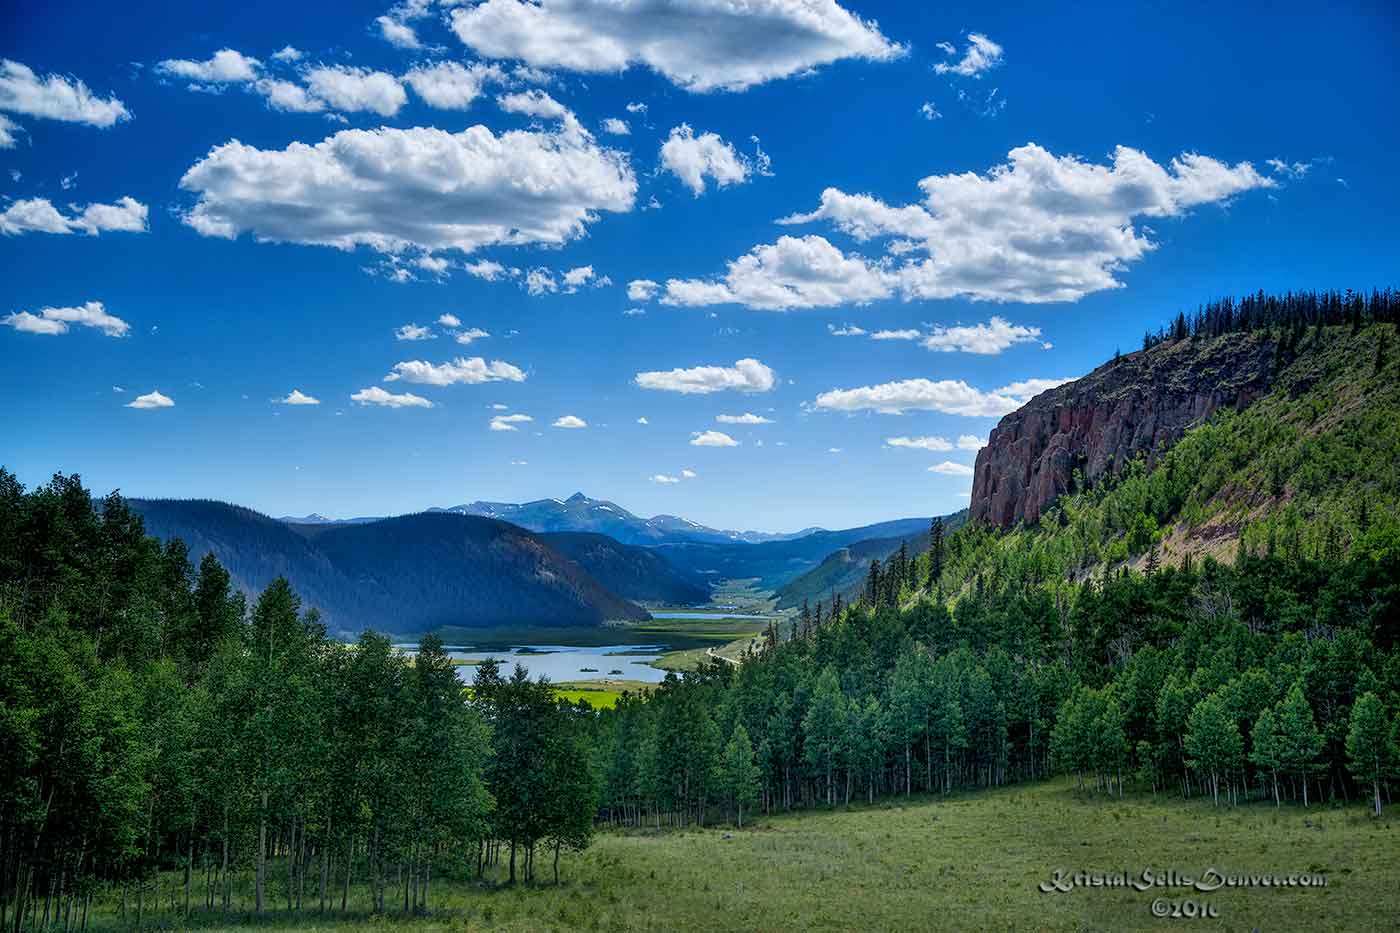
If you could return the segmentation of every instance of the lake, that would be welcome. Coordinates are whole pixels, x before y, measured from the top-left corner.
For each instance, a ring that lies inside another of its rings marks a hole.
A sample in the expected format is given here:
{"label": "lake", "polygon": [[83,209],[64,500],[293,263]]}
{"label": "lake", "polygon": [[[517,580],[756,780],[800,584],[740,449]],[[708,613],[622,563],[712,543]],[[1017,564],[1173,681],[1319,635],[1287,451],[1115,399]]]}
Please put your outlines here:
{"label": "lake", "polygon": [[[619,679],[656,683],[664,679],[666,672],[649,664],[669,649],[662,645],[617,645],[580,647],[556,645],[522,645],[484,649],[467,645],[445,645],[449,657],[456,660],[477,662],[490,658],[501,660],[501,676],[508,677],[517,663],[525,668],[533,678],[543,675],[553,682],[569,682],[586,680]],[[469,683],[475,675],[475,665],[463,665],[457,668],[459,679]],[[411,654],[417,646],[412,644],[401,644],[394,646]]]}

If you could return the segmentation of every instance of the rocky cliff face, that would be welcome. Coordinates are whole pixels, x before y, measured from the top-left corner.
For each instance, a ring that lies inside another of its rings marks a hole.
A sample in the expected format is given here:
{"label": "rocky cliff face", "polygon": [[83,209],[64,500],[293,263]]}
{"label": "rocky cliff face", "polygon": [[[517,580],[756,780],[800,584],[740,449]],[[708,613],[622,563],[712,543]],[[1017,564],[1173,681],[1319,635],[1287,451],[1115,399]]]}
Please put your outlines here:
{"label": "rocky cliff face", "polygon": [[1222,406],[1244,407],[1267,392],[1273,375],[1274,341],[1262,333],[1230,334],[1213,340],[1184,340],[1164,343],[1105,364],[1083,378],[1045,392],[1002,419],[977,457],[970,508],[971,520],[1006,526],[1037,522],[1044,508],[1059,495],[1070,490],[1076,468],[1088,484],[1120,469],[1140,453],[1161,450]]}

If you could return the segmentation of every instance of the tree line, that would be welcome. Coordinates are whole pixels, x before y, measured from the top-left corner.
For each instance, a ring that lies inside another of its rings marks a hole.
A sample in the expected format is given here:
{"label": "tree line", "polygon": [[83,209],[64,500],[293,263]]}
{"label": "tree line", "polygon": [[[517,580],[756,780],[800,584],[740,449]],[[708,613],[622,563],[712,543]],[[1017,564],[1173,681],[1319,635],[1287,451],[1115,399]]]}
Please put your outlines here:
{"label": "tree line", "polygon": [[[335,642],[282,578],[274,581],[250,606],[212,555],[193,567],[182,541],[157,542],[115,492],[96,505],[77,476],[59,476],[30,492],[0,469],[0,931],[55,924],[82,930],[94,897],[107,897],[138,927],[152,912],[346,910],[353,890],[368,889],[372,911],[425,911],[436,878],[510,860],[509,882],[517,880],[517,852],[523,853],[522,880],[534,880],[536,849],[560,850],[589,844],[601,775],[592,757],[589,711],[554,702],[548,686],[483,665],[468,692],[440,640],[428,635],[411,654],[370,631],[353,644]],[[237,880],[251,874],[251,892]]]}

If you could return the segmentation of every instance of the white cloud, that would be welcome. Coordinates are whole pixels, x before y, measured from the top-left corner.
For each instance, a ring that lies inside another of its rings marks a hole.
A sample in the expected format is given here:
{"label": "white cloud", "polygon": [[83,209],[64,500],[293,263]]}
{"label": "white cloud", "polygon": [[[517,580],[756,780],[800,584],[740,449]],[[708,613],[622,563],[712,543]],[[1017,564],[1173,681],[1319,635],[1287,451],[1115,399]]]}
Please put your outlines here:
{"label": "white cloud", "polygon": [[636,307],[626,309],[622,312],[623,316],[630,317],[634,317],[645,316],[647,313],[645,309]]}
{"label": "white cloud", "polygon": [[[499,263],[488,260],[480,260],[473,263],[464,263],[461,268],[474,277],[493,282],[507,275],[507,269]],[[509,270],[513,273],[518,270]]]}
{"label": "white cloud", "polygon": [[680,87],[693,91],[740,90],[764,82],[806,72],[844,58],[887,61],[903,55],[906,49],[885,39],[873,22],[861,20],[831,0],[749,0],[743,4],[720,0],[634,0],[624,3],[601,0],[487,0],[451,13],[450,24],[463,43],[485,58],[522,60],[532,66],[595,73],[622,71],[635,64],[652,68]]}
{"label": "white cloud", "polygon": [[842,448],[838,447],[830,447],[827,452],[830,454],[839,454],[842,452]]}
{"label": "white cloud", "polygon": [[603,120],[601,125],[604,132],[613,135],[630,135],[630,128],[627,122],[619,118],[607,118]]}
{"label": "white cloud", "polygon": [[[1195,153],[1182,154],[1163,167],[1136,150],[1119,146],[1109,166],[1090,163],[1073,156],[1057,157],[1034,143],[1011,150],[1007,162],[982,175],[970,173],[929,176],[918,182],[925,199],[919,204],[892,206],[870,196],[826,188],[817,211],[783,218],[779,223],[800,224],[823,219],[860,241],[892,237],[891,254],[876,263],[858,256],[844,257],[828,243],[837,280],[864,284],[863,294],[881,297],[899,293],[905,300],[967,297],[976,300],[1035,302],[1073,301],[1096,291],[1122,287],[1114,276],[1157,246],[1133,225],[1136,218],[1179,217],[1198,205],[1224,202],[1245,191],[1276,186],[1245,161],[1232,166]],[[895,256],[909,253],[912,244],[927,254],[921,261],[909,257],[896,267]]]}
{"label": "white cloud", "polygon": [[114,385],[110,388],[112,388],[113,393],[121,394],[126,392],[125,387]]}
{"label": "white cloud", "polygon": [[773,389],[775,382],[773,370],[756,359],[748,358],[736,361],[732,367],[709,366],[637,373],[633,380],[640,388],[690,394],[707,394],[727,390],[737,390],[745,392],[766,392]]}
{"label": "white cloud", "polygon": [[152,392],[138,396],[123,407],[136,409],[154,409],[174,407],[174,401],[157,390],[153,390]]}
{"label": "white cloud", "polygon": [[533,422],[533,418],[525,414],[517,413],[517,414],[493,416],[490,420],[489,427],[491,431],[502,432],[509,432],[518,431],[516,424]]}
{"label": "white cloud", "polygon": [[951,352],[958,351],[983,355],[995,355],[1016,344],[1038,342],[1041,332],[1038,327],[1029,327],[1011,324],[999,316],[993,316],[988,322],[969,326],[935,327],[931,335],[922,342],[924,346],[932,351]]}
{"label": "white cloud", "polygon": [[919,109],[919,113],[925,120],[930,121],[940,119],[942,115],[931,101],[925,101]]}
{"label": "white cloud", "polygon": [[627,286],[627,296],[630,301],[649,301],[656,295],[660,287],[655,281],[645,279],[631,280]]}
{"label": "white cloud", "polygon": [[44,307],[36,314],[26,311],[9,314],[0,321],[18,331],[46,335],[60,335],[68,332],[71,325],[100,329],[108,337],[122,337],[128,334],[130,327],[126,321],[106,312],[103,303],[98,301],[89,301],[80,306],[72,307]]}
{"label": "white cloud", "polygon": [[704,447],[737,447],[740,443],[728,435],[722,432],[711,430],[700,432],[695,432],[689,442],[691,446]]}
{"label": "white cloud", "polygon": [[511,465],[518,466],[523,466],[528,465],[528,461],[521,459],[518,459],[510,461]]}
{"label": "white cloud", "polygon": [[434,407],[433,403],[426,399],[410,393],[393,394],[377,386],[363,388],[349,397],[363,407],[371,405],[393,408],[417,407],[428,408]]}
{"label": "white cloud", "polygon": [[432,65],[423,65],[413,68],[405,74],[403,79],[424,102],[438,109],[467,109],[483,92],[484,86],[489,82],[498,83],[506,80],[506,76],[497,65],[474,63],[465,66],[456,62],[442,62]]}
{"label": "white cloud", "polygon": [[262,70],[262,64],[258,59],[246,56],[231,48],[225,48],[216,52],[210,59],[201,61],[170,59],[159,62],[155,67],[157,73],[185,79],[201,84],[247,83],[256,80]]}
{"label": "white cloud", "polygon": [[295,406],[313,406],[321,404],[320,400],[303,393],[298,389],[293,389],[286,397],[276,400],[279,404]]}
{"label": "white cloud", "polygon": [[682,478],[689,479],[696,478],[698,474],[694,471],[690,469],[682,469],[681,474]]}
{"label": "white cloud", "polygon": [[591,281],[600,286],[609,280],[605,277],[595,277],[595,273],[591,264],[570,269],[563,274],[562,279],[567,293],[573,293]]}
{"label": "white cloud", "polygon": [[910,437],[901,436],[885,438],[885,445],[895,448],[915,449],[939,452],[946,452],[954,449],[954,445],[944,437],[936,436]]}
{"label": "white cloud", "polygon": [[641,416],[637,418],[636,423],[640,425],[650,425],[648,420],[645,416]]}
{"label": "white cloud", "polygon": [[234,140],[217,147],[185,173],[180,186],[198,195],[197,203],[183,216],[186,223],[203,235],[233,238],[247,231],[260,241],[321,245],[349,250],[360,244],[391,254],[415,247],[427,251],[455,249],[468,253],[487,245],[561,244],[580,235],[601,211],[626,212],[633,207],[638,182],[623,155],[598,148],[591,139],[571,132],[512,131],[497,135],[479,124],[455,134],[435,128],[344,130],[312,146],[295,142],[283,150],[261,150]]}
{"label": "white cloud", "polygon": [[646,115],[648,107],[645,103],[637,102],[629,102],[626,106],[627,113],[640,114]]}
{"label": "white cloud", "polygon": [[561,119],[572,115],[570,110],[547,93],[537,89],[503,95],[496,100],[503,111],[547,119]]}
{"label": "white cloud", "polygon": [[336,109],[348,112],[370,111],[382,116],[393,116],[408,99],[399,78],[385,72],[349,66],[324,66],[311,69],[305,74],[305,81],[310,92]]}
{"label": "white cloud", "polygon": [[438,317],[437,322],[439,325],[450,328],[457,328],[461,326],[461,320],[455,315],[448,313],[444,313]]}
{"label": "white cloud", "polygon": [[473,327],[461,331],[455,334],[455,339],[457,343],[465,345],[471,343],[476,340],[490,337],[489,333],[482,329]]}
{"label": "white cloud", "polygon": [[558,291],[558,283],[549,270],[541,267],[530,270],[525,277],[525,287],[529,295],[538,297],[547,293],[552,293]]}
{"label": "white cloud", "polygon": [[717,423],[745,425],[759,425],[776,423],[773,420],[750,412],[747,412],[741,415],[733,415],[723,414],[715,416]]}
{"label": "white cloud", "polygon": [[847,257],[822,236],[809,235],[801,238],[783,236],[774,244],[756,246],[747,254],[729,263],[725,276],[721,280],[673,279],[667,281],[663,304],[699,306],[734,303],[761,310],[784,310],[866,303],[889,296],[894,286],[892,273],[859,257]]}
{"label": "white cloud", "polygon": [[[0,149],[15,148],[18,142],[18,137],[25,132],[22,127],[0,113]],[[11,170],[12,177],[16,181],[20,180],[16,170]]]}
{"label": "white cloud", "polygon": [[733,184],[741,184],[748,180],[751,172],[749,161],[735,151],[734,147],[712,132],[706,132],[697,137],[689,125],[683,123],[669,131],[670,135],[660,148],[660,169],[673,173],[697,197],[705,191],[707,175],[720,188]]}
{"label": "white cloud", "polygon": [[564,429],[582,429],[588,426],[585,420],[574,415],[565,415],[558,418],[552,423],[552,427]]}
{"label": "white cloud", "polygon": [[91,203],[79,209],[75,204],[69,206],[76,213],[65,215],[46,198],[23,199],[12,202],[0,215],[0,234],[15,235],[31,232],[62,234],[79,231],[94,235],[104,232],[145,232],[147,228],[148,207],[128,196],[120,199],[114,204]]}
{"label": "white cloud", "polygon": [[271,56],[275,60],[283,62],[293,62],[301,60],[304,56],[301,51],[294,47],[287,45]]}
{"label": "white cloud", "polygon": [[1278,158],[1269,158],[1264,161],[1272,170],[1274,174],[1282,175],[1291,179],[1302,179],[1312,167],[1312,162],[1297,162],[1289,163]]}
{"label": "white cloud", "polygon": [[423,48],[414,28],[389,16],[383,15],[376,18],[375,22],[383,39],[398,48],[413,50]]}
{"label": "white cloud", "polygon": [[[1004,53],[1003,47],[981,34],[973,33],[968,36],[969,44],[962,59],[952,64],[940,63],[933,67],[937,74],[954,74],[965,77],[979,78],[983,73],[996,67],[1003,63]],[[940,43],[939,47],[947,51],[949,46]]]}
{"label": "white cloud", "polygon": [[986,439],[978,437],[974,435],[965,434],[959,436],[957,442],[958,449],[968,451],[977,451],[986,445]]}
{"label": "white cloud", "polygon": [[409,323],[401,326],[395,330],[395,339],[402,341],[415,341],[431,339],[435,339],[436,336],[429,327]]}
{"label": "white cloud", "polygon": [[974,469],[970,466],[949,461],[944,461],[940,463],[929,467],[928,471],[945,475],[962,476],[970,477],[975,473]]}
{"label": "white cloud", "polygon": [[827,327],[829,332],[835,336],[859,336],[864,335],[868,332],[859,326],[852,324],[844,324],[839,327],[828,323]]}
{"label": "white cloud", "polygon": [[278,79],[262,79],[255,83],[255,90],[265,98],[272,109],[280,111],[302,113],[318,113],[326,110],[326,102],[309,94],[304,87],[289,81]]}
{"label": "white cloud", "polygon": [[896,330],[878,330],[870,334],[870,339],[884,341],[890,340],[897,341],[904,341],[915,340],[922,336],[921,332],[915,329],[900,329]]}
{"label": "white cloud", "polygon": [[527,376],[522,370],[507,362],[495,360],[488,363],[481,357],[464,358],[458,357],[451,361],[440,364],[432,364],[425,361],[404,361],[395,364],[392,371],[383,378],[387,382],[401,380],[414,383],[442,386],[454,384],[481,384],[499,381],[523,382]]}
{"label": "white cloud", "polygon": [[676,476],[665,474],[655,474],[650,478],[651,482],[659,484],[678,484],[681,480]]}
{"label": "white cloud", "polygon": [[52,74],[40,77],[29,67],[10,59],[0,59],[0,110],[31,116],[107,128],[131,116],[123,103],[113,95],[104,100],[98,97],[79,79]]}
{"label": "white cloud", "polygon": [[1030,379],[987,391],[977,389],[960,380],[931,381],[923,378],[912,379],[850,389],[828,391],[818,396],[814,403],[817,409],[849,412],[867,410],[888,414],[901,414],[910,410],[929,410],[965,416],[1000,417],[1018,408],[1040,392],[1073,380],[1067,379]]}

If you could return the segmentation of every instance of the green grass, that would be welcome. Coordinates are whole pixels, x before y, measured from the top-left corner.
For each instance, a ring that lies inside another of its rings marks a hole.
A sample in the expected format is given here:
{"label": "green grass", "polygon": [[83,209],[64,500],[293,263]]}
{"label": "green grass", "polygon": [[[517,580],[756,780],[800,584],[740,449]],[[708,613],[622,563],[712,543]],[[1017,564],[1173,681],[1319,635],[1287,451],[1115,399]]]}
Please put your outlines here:
{"label": "green grass", "polygon": [[[1214,808],[1204,801],[1154,801],[1147,795],[1120,801],[1080,794],[1064,780],[980,793],[758,819],[740,831],[727,826],[681,831],[605,832],[586,853],[561,858],[563,884],[509,889],[464,878],[434,880],[432,916],[410,920],[366,917],[367,891],[354,890],[349,917],[275,914],[263,922],[272,928],[306,930],[412,929],[425,931],[496,930],[909,930],[913,929],[1092,930],[1376,930],[1400,928],[1400,824],[1389,814],[1377,821],[1362,807],[1275,810],[1270,804]],[[1223,889],[1213,894],[1102,888],[1043,895],[1036,887],[1057,869],[1140,872],[1144,868],[1197,875],[1212,865],[1225,872],[1317,872],[1328,878],[1325,889]],[[1159,895],[1213,904],[1219,920],[1154,920],[1149,905]],[[193,927],[229,929],[218,917],[196,918]],[[98,929],[114,929],[110,905],[105,905]],[[272,904],[278,903],[280,873],[273,870]]]}
{"label": "green grass", "polygon": [[608,680],[564,682],[554,685],[554,694],[556,698],[566,699],[573,704],[584,699],[595,709],[613,708],[625,691],[637,694],[654,688],[655,685],[640,681],[609,678]]}

